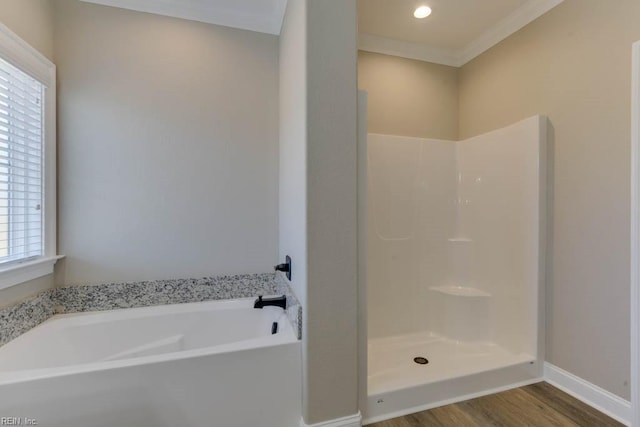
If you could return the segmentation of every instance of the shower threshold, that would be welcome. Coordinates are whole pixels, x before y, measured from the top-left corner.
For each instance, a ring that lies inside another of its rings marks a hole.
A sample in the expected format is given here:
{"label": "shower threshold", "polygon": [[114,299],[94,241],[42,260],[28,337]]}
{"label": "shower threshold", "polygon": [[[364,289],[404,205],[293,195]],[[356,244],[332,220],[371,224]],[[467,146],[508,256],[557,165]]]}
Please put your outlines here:
{"label": "shower threshold", "polygon": [[[489,390],[500,388],[507,388],[511,385],[536,382],[540,371],[534,356],[527,354],[515,354],[496,344],[485,342],[459,342],[428,332],[403,335],[368,340],[368,400],[365,415],[366,421],[372,422],[435,407],[475,395],[480,395]],[[414,358],[425,358],[429,363],[415,363]]]}

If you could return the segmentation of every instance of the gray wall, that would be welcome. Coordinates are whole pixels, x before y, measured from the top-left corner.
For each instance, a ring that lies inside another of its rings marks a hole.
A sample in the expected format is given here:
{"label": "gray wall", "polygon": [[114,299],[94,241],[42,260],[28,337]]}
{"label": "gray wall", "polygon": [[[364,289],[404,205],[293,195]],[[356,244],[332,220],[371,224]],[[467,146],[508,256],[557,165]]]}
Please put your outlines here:
{"label": "gray wall", "polygon": [[633,0],[606,2],[598,0],[567,0],[556,8],[463,67],[460,73],[460,137],[466,138],[506,125],[535,114],[548,114],[555,133],[555,144],[551,147],[554,164],[553,230],[547,291],[547,361],[628,400],[629,396],[629,324],[629,268],[630,114],[631,44],[640,38],[640,2]]}
{"label": "gray wall", "polygon": [[357,374],[357,25],[356,0],[307,0],[307,22],[308,130],[307,153],[307,227],[308,268],[306,333],[307,337],[307,377],[305,401],[305,420],[310,423],[352,415],[358,413]]}
{"label": "gray wall", "polygon": [[0,10],[0,22],[6,26],[50,60],[53,60],[53,34],[54,30],[53,15],[54,4],[52,0],[2,0]]}
{"label": "gray wall", "polygon": [[281,40],[280,60],[281,92],[281,153],[280,254],[293,257],[293,285],[304,306],[303,355],[303,416],[306,423],[310,424],[356,414],[358,410],[357,391],[357,283],[356,212],[357,84],[356,11],[355,0],[289,0]]}
{"label": "gray wall", "polygon": [[55,0],[55,51],[59,84],[59,252],[67,256],[57,272],[57,282],[67,284],[90,283],[271,271],[278,257],[278,37],[68,0]]}
{"label": "gray wall", "polygon": [[360,51],[358,58],[358,82],[360,89],[368,91],[368,129],[371,133],[452,140],[458,140],[458,68],[409,59],[368,52]]}
{"label": "gray wall", "polygon": [[286,254],[292,257],[292,287],[301,303],[306,307],[307,269],[307,235],[306,231],[307,221],[307,162],[307,120],[306,9],[306,1],[298,0],[290,0],[288,2],[280,38],[280,141],[279,154],[280,158],[279,207],[279,244],[280,260],[284,261]]}
{"label": "gray wall", "polygon": [[[53,61],[53,3],[49,0],[1,0],[2,4],[0,8],[0,22],[6,26],[49,59]],[[53,274],[0,291],[0,307],[12,304],[28,296],[53,286],[54,282]]]}

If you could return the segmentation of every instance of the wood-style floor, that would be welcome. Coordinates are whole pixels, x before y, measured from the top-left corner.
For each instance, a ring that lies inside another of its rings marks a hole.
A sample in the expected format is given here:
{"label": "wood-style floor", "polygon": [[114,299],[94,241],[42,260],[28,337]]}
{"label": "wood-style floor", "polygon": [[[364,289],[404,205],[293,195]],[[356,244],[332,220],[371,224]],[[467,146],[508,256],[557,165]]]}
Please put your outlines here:
{"label": "wood-style floor", "polygon": [[546,383],[539,383],[533,385],[446,406],[370,425],[372,427],[406,427],[429,426],[447,427],[522,426],[540,427],[553,426],[623,426],[616,421],[554,387]]}

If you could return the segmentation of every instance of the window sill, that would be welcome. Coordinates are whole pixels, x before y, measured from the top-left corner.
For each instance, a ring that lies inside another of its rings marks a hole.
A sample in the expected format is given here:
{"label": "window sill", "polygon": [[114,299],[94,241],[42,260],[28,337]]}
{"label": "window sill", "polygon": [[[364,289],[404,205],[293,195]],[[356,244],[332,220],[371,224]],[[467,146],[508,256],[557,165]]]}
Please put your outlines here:
{"label": "window sill", "polygon": [[0,290],[21,284],[53,273],[55,263],[64,256],[59,254],[59,256],[47,257],[19,264],[15,264],[4,268],[0,268]]}

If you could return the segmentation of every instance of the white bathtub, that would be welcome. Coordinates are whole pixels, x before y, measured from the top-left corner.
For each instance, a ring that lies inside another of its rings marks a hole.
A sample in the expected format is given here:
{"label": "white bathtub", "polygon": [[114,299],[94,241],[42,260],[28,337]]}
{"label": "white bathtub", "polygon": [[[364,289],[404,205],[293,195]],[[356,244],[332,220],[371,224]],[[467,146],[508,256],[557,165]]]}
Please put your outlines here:
{"label": "white bathtub", "polygon": [[[0,348],[0,417],[16,417],[23,424],[36,419],[37,425],[47,427],[174,427],[181,426],[244,427],[256,425],[278,427],[297,426],[300,418],[300,345],[282,309],[271,307],[260,310],[253,308],[253,299],[150,307],[81,314],[58,315]],[[278,333],[272,334],[272,322],[278,322]]]}

